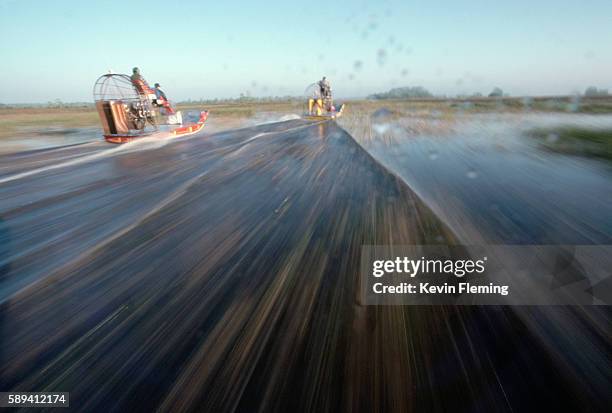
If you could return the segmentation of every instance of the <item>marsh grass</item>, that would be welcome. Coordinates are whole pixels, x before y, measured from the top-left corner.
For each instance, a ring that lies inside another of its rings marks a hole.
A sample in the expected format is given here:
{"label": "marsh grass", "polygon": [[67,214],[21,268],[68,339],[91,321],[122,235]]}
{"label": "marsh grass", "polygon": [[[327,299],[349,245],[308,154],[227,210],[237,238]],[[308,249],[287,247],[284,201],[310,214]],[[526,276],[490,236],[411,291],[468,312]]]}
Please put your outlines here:
{"label": "marsh grass", "polygon": [[[414,117],[426,118],[450,118],[456,114],[469,113],[506,113],[530,111],[555,112],[566,112],[574,110],[580,113],[591,113],[595,114],[612,113],[612,97],[581,99],[578,105],[572,106],[572,97],[559,97],[547,98],[537,97],[528,99],[522,98],[508,98],[426,99],[404,100],[338,100],[336,104],[347,103],[346,118],[354,121],[358,118],[368,118],[378,110],[384,108],[389,111],[391,120]],[[17,138],[47,131],[51,129],[66,129],[99,126],[98,115],[93,106],[71,107],[0,108],[0,138]],[[209,110],[212,118],[230,123],[254,117],[261,112],[284,114],[299,114],[305,111],[305,102],[294,100],[282,102],[256,102],[197,104],[182,104],[177,107],[181,110]]]}
{"label": "marsh grass", "polygon": [[91,109],[61,109],[49,108],[31,109],[4,109],[0,110],[0,138],[16,137],[35,134],[48,129],[86,127],[97,126],[99,121],[97,113]]}
{"label": "marsh grass", "polygon": [[[63,130],[69,131],[74,128],[99,126],[99,118],[95,108],[91,107],[67,108],[38,107],[34,108],[0,108],[0,138],[17,138],[45,133],[51,130],[57,130],[53,133],[59,133]],[[210,111],[212,117],[222,121],[227,120],[247,119],[262,111],[268,112],[291,113],[301,112],[302,108],[299,102],[272,102],[268,103],[225,104],[205,105],[179,105],[178,110],[201,110],[206,109]]]}
{"label": "marsh grass", "polygon": [[612,161],[612,129],[593,129],[580,127],[566,126],[564,127],[535,129],[528,132],[529,136],[535,139],[544,147],[550,150],[562,153],[572,154],[602,158]]}

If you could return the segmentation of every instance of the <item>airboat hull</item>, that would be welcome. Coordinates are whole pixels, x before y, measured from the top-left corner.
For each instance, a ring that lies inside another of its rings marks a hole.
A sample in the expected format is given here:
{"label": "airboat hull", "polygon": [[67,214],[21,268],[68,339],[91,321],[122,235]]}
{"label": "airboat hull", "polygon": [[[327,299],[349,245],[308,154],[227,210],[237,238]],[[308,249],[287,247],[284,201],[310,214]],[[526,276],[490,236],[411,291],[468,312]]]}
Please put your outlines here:
{"label": "airboat hull", "polygon": [[198,132],[204,127],[204,123],[199,124],[198,122],[198,124],[188,125],[190,126],[185,126],[174,129],[171,133],[175,136],[184,136],[194,134]]}
{"label": "airboat hull", "polygon": [[173,129],[167,133],[161,133],[157,132],[134,135],[104,135],[105,140],[110,143],[121,144],[152,136],[159,135],[160,138],[169,138],[192,135],[203,129],[208,116],[208,111],[202,111],[198,122],[196,123],[184,125]]}
{"label": "airboat hull", "polygon": [[345,107],[345,106],[343,103],[337,111],[325,114],[317,115],[305,114],[303,117],[304,119],[309,120],[319,121],[326,120],[333,120],[339,118],[342,114]]}
{"label": "airboat hull", "polygon": [[154,134],[142,134],[140,135],[104,135],[104,138],[107,142],[117,144],[121,144],[125,143],[151,136]]}

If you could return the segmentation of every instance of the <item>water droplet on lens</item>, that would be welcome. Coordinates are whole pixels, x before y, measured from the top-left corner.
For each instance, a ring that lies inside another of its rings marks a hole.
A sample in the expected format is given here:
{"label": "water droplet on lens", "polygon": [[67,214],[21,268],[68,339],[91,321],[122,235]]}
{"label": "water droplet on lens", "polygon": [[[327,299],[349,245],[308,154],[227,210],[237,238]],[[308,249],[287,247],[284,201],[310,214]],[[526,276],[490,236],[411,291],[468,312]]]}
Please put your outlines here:
{"label": "water droplet on lens", "polygon": [[383,65],[385,64],[387,56],[387,52],[383,49],[378,49],[377,54],[377,58],[378,64],[382,66]]}
{"label": "water droplet on lens", "polygon": [[389,124],[380,123],[376,123],[372,125],[372,127],[377,134],[382,135],[389,130],[390,126]]}
{"label": "water droplet on lens", "polygon": [[375,111],[371,116],[373,120],[382,121],[388,121],[391,117],[393,115],[393,111],[389,109],[383,107]]}

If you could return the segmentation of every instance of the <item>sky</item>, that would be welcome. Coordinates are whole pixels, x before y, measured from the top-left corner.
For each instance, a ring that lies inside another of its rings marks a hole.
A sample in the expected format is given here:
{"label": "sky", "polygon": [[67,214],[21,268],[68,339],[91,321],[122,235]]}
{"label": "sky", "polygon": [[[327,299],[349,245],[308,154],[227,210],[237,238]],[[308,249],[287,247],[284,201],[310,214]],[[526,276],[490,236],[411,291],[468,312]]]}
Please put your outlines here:
{"label": "sky", "polygon": [[401,86],[423,86],[435,94],[446,95],[488,93],[496,86],[513,95],[553,95],[575,93],[591,85],[612,90],[612,0],[516,0],[504,2],[482,0],[305,2],[268,0],[264,1],[156,1],[0,0],[0,103],[28,103],[53,101],[92,101],[92,86],[98,77],[106,72],[128,73],[137,65],[149,83],[159,82],[172,100],[227,98],[243,94],[252,96],[301,95],[307,86],[324,75],[330,78],[336,97],[359,97]]}

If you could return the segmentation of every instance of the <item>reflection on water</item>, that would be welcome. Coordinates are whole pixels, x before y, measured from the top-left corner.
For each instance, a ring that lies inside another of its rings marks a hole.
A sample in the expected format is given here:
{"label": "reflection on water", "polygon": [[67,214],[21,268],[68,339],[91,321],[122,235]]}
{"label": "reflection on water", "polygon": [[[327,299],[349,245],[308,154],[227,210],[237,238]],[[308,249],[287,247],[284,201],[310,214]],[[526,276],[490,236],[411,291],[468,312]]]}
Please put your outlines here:
{"label": "reflection on water", "polygon": [[[612,242],[612,173],[611,164],[587,158],[559,154],[545,150],[524,134],[530,129],[566,125],[597,128],[612,128],[612,117],[558,114],[500,115],[502,114],[465,116],[442,120],[415,118],[389,119],[370,133],[360,133],[356,123],[344,125],[373,156],[397,174],[430,205],[455,232],[467,242],[592,244]],[[381,123],[377,117],[372,123]]]}
{"label": "reflection on water", "polygon": [[[341,411],[374,410],[393,405],[398,411],[457,410],[457,396],[475,411],[496,411],[507,405],[509,391],[519,395],[515,410],[545,402],[548,409],[601,410],[601,395],[609,393],[610,351],[602,347],[610,318],[606,310],[553,308],[549,311],[517,308],[362,306],[358,279],[361,245],[426,245],[455,242],[455,238],[400,180],[389,173],[335,124],[290,121],[212,134],[207,133],[169,141],[148,139],[121,146],[94,143],[2,156],[0,162],[0,260],[9,264],[0,269],[0,358],[0,387],[12,389],[67,389],[83,410],[151,411],[183,406],[185,411],[257,411],[275,405],[278,411],[327,411],[332,406]],[[562,210],[569,222],[579,223],[585,202],[557,195],[568,180],[581,197],[592,196],[579,183],[591,185],[604,175],[599,163],[545,153],[518,137],[509,138],[496,123],[476,122],[475,126],[438,120],[408,126],[396,121],[387,140],[370,139],[369,150],[413,186],[457,228],[474,229],[470,236],[533,238],[548,233],[522,229],[521,222],[554,230],[541,185],[567,203]],[[594,229],[575,226],[573,231],[551,233],[596,236]],[[560,158],[567,169],[558,173]]]}
{"label": "reflection on water", "polygon": [[53,128],[33,129],[24,130],[18,137],[12,138],[5,138],[0,141],[0,153],[5,153],[21,151],[41,149],[85,143],[99,141],[102,133],[101,128],[97,127],[63,128],[51,127]]}

